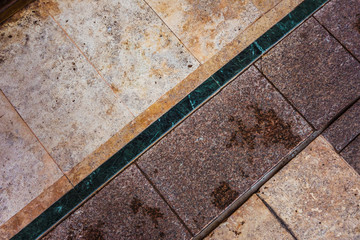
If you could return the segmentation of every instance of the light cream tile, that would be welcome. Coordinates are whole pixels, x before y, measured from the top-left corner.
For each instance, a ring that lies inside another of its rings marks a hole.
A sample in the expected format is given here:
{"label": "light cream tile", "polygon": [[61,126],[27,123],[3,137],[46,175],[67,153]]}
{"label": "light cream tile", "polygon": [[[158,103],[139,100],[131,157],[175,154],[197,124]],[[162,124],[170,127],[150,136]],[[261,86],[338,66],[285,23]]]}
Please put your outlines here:
{"label": "light cream tile", "polygon": [[46,189],[58,180],[63,175],[60,170],[35,137],[5,97],[0,90],[0,226],[4,223],[29,203]]}
{"label": "light cream tile", "polygon": [[274,210],[285,222],[299,239],[359,239],[360,235],[360,179],[358,174],[335,152],[330,144],[321,136],[315,140],[293,160],[263,186],[260,190],[260,195]]}
{"label": "light cream tile", "polygon": [[209,59],[244,30],[259,17],[261,13],[250,0],[231,0],[209,1],[198,0],[194,1],[186,0],[147,0],[150,5],[159,15],[170,28],[181,40],[190,51],[203,63]]}
{"label": "light cream tile", "polygon": [[137,115],[144,111],[159,98],[197,68],[199,64],[149,6],[142,0],[106,0],[102,1],[80,0],[75,1],[69,0],[57,1],[58,7],[55,11],[52,3],[49,8],[54,17],[67,32],[109,83],[125,104]]}
{"label": "light cream tile", "polygon": [[1,78],[0,87],[52,156],[64,171],[69,171],[86,156],[91,153],[134,118],[109,87],[99,76],[78,50],[67,38],[39,4],[35,2],[0,28],[0,41],[2,45],[0,51],[0,74]]}
{"label": "light cream tile", "polygon": [[281,225],[268,209],[256,195],[254,195],[237,210],[224,222],[205,238],[207,240],[242,240],[240,239],[249,240],[247,239],[256,240],[277,240],[294,239]]}

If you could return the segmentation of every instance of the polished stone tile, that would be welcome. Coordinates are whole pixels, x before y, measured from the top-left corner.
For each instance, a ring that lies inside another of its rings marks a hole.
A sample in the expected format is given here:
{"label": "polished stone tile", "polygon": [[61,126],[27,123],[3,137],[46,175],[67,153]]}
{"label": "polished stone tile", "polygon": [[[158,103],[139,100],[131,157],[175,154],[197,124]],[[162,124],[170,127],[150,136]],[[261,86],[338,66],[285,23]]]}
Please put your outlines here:
{"label": "polished stone tile", "polygon": [[238,209],[224,222],[205,238],[207,240],[229,240],[242,239],[246,240],[250,239],[255,240],[277,240],[294,239],[281,225],[259,198],[255,195],[254,195]]}
{"label": "polished stone tile", "polygon": [[311,132],[304,120],[297,114],[260,74],[255,68],[252,67],[229,85],[225,89],[183,122],[182,124],[163,138],[160,142],[139,158],[138,163],[185,222],[195,233],[224,209],[237,197],[243,193],[286,154]]}
{"label": "polished stone tile", "polygon": [[246,0],[238,1],[234,0],[212,1],[205,1],[199,0],[193,1],[185,0],[177,1],[155,0],[148,0],[149,4],[180,39],[196,58],[202,63],[204,63],[249,26],[258,18],[261,16],[261,13],[250,0]]}
{"label": "polished stone tile", "polygon": [[1,78],[0,87],[54,159],[65,172],[71,169],[85,157],[96,149],[129,122],[134,118],[131,114],[72,43],[66,37],[44,10],[39,2],[35,2],[0,27],[0,40],[2,44],[0,51],[0,74]]}
{"label": "polished stone tile", "polygon": [[311,18],[292,33],[266,54],[256,64],[263,72],[276,86],[314,126],[318,129],[322,127],[342,109],[359,95],[360,89],[360,64],[333,38],[327,33],[325,29],[312,18]]}
{"label": "polished stone tile", "polygon": [[323,134],[326,139],[333,145],[335,149],[339,152],[351,141],[360,133],[360,101],[358,101],[342,115],[328,128],[327,128]]}
{"label": "polished stone tile", "polygon": [[35,137],[5,97],[0,90],[0,154],[1,158],[0,191],[0,225],[2,225],[39,195],[63,176],[60,170]]}
{"label": "polished stone tile", "polygon": [[360,174],[360,135],[358,135],[341,153],[341,154],[346,161]]}
{"label": "polished stone tile", "polygon": [[315,16],[338,40],[356,56],[359,61],[360,59],[360,0],[332,0],[321,9]]}
{"label": "polished stone tile", "polygon": [[333,149],[331,145],[321,136],[316,139],[304,150],[261,188],[258,195],[267,202],[284,222],[288,225],[298,239],[358,239],[360,232],[360,177]]}
{"label": "polished stone tile", "polygon": [[63,1],[56,1],[57,6],[55,10],[52,3],[49,8],[50,12],[80,48],[108,82],[121,99],[136,116],[145,110],[153,103],[198,67],[199,63],[195,59],[146,3],[141,0],[124,0],[118,1],[112,0],[100,1],[80,0],[76,1],[67,0]]}
{"label": "polished stone tile", "polygon": [[82,239],[86,240],[93,239],[179,239],[190,239],[190,235],[181,224],[176,217],[136,167],[134,164],[129,167],[112,181],[103,189],[71,215],[47,235],[42,239]]}

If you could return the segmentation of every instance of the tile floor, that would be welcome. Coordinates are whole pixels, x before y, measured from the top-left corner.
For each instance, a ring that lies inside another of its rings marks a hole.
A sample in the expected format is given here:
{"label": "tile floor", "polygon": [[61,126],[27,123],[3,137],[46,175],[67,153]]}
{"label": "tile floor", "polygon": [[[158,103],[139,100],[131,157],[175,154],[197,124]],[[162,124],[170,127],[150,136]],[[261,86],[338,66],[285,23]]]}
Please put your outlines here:
{"label": "tile floor", "polygon": [[[323,7],[162,139],[107,185],[50,232],[43,239],[185,239],[194,238],[235,201],[243,196],[295,151],[298,146],[315,134],[324,132],[266,183],[226,221],[208,235],[208,239],[357,239],[360,235],[359,183],[360,163],[360,99],[359,26],[360,2],[356,0],[331,0]],[[298,5],[301,1],[286,0],[258,1],[188,1],[134,0],[128,1],[42,0],[32,3],[0,26],[0,137],[0,150],[2,169],[0,185],[0,238],[8,239],[12,237],[133,138]]]}

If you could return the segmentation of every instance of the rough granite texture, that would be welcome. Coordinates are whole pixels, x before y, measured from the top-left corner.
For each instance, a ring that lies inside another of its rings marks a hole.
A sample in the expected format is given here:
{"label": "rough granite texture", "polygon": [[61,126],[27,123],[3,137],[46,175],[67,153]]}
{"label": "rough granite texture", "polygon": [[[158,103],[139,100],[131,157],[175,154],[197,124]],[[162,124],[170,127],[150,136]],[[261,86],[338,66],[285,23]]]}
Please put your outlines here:
{"label": "rough granite texture", "polygon": [[311,133],[311,129],[301,117],[296,113],[255,68],[251,67],[226,88],[187,119],[178,127],[163,138],[160,142],[139,158],[138,164],[146,173],[164,196],[194,233],[195,233],[229,205],[235,198],[243,193],[295,146]]}
{"label": "rough granite texture", "polygon": [[337,239],[359,239],[360,233],[360,177],[333,149],[330,143],[329,143],[321,136],[315,140],[295,158],[271,179],[260,189],[259,196],[265,200],[293,232],[298,239],[316,239],[320,240]]}
{"label": "rough granite texture", "polygon": [[360,0],[332,0],[327,4],[318,12],[314,16],[350,51],[355,55],[358,60],[360,60]]}
{"label": "rough granite texture", "polygon": [[145,110],[153,103],[198,67],[199,63],[195,59],[148,5],[143,0],[115,0],[101,1],[83,0],[77,1],[67,0],[55,1],[45,4],[54,17],[99,71],[112,88],[136,116]]}
{"label": "rough granite texture", "polygon": [[109,86],[99,76],[78,50],[47,14],[38,0],[18,13],[0,27],[0,74],[1,78],[0,87],[23,118],[43,144],[50,154],[65,172],[70,170],[85,157],[96,149],[129,122],[134,118],[131,114],[115,95]]}
{"label": "rough granite texture", "polygon": [[254,195],[238,209],[224,222],[205,238],[205,240],[275,240],[293,240],[294,238],[286,231],[259,198],[255,195]]}
{"label": "rough granite texture", "polygon": [[0,183],[0,226],[3,224],[45,190],[61,178],[63,174],[32,133],[0,90]]}
{"label": "rough granite texture", "polygon": [[360,132],[360,101],[358,101],[341,116],[328,128],[327,128],[323,134],[326,139],[331,143],[338,152],[342,151],[345,146],[357,136]]}
{"label": "rough granite texture", "polygon": [[341,154],[346,161],[360,174],[360,135],[358,135],[356,139],[347,146],[341,153]]}
{"label": "rough granite texture", "polygon": [[319,129],[325,125],[343,108],[359,96],[360,88],[360,64],[332,37],[328,33],[322,26],[317,23],[315,19],[311,18],[301,26],[260,59],[256,64],[261,70],[275,85],[316,128]]}
{"label": "rough granite texture", "polygon": [[126,239],[134,239],[139,240],[144,239],[189,239],[191,237],[162,199],[154,190],[134,164],[129,167],[112,181],[103,189],[71,215],[42,239],[62,240],[67,239],[85,240]]}

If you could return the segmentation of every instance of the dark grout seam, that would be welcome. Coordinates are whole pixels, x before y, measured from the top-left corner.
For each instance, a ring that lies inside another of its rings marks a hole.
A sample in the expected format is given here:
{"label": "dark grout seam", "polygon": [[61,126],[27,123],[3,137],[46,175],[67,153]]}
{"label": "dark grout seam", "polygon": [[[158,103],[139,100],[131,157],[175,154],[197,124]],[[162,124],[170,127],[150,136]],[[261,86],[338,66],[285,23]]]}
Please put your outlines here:
{"label": "dark grout seam", "polygon": [[360,133],[358,133],[353,139],[349,141],[350,142],[346,144],[339,152],[340,153],[344,150],[353,142],[360,136]]}

